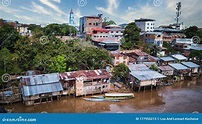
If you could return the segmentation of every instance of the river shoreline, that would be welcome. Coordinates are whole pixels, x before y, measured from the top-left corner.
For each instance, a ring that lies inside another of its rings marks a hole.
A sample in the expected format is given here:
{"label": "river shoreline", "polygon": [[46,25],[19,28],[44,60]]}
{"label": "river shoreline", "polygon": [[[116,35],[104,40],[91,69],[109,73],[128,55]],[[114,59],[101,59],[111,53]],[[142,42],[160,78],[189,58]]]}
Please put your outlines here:
{"label": "river shoreline", "polygon": [[26,106],[22,103],[15,103],[7,105],[2,105],[6,108],[11,108],[13,113],[39,113],[43,112],[54,113],[194,113],[198,113],[196,112],[202,113],[202,105],[201,107],[202,99],[202,75],[198,79],[188,80],[177,82],[171,86],[167,86],[161,87],[156,90],[151,91],[149,90],[139,92],[134,92],[135,96],[135,99],[124,100],[120,102],[96,102],[86,101],[81,97],[75,98],[71,96],[65,96],[61,98],[61,100],[51,102],[32,106]]}

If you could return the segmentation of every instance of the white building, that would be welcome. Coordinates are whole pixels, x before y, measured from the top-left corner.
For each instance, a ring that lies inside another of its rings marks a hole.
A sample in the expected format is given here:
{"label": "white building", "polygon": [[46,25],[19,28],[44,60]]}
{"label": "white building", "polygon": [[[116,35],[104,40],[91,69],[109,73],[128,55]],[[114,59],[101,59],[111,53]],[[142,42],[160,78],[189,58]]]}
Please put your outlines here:
{"label": "white building", "polygon": [[115,37],[119,39],[117,40],[121,40],[123,37],[123,33],[125,29],[122,29],[121,26],[115,25],[109,25],[105,27],[105,28],[109,30],[109,37]]}
{"label": "white building", "polygon": [[154,21],[156,20],[150,19],[145,19],[141,18],[136,20],[135,21],[136,25],[141,29],[141,32],[152,32],[154,29]]}

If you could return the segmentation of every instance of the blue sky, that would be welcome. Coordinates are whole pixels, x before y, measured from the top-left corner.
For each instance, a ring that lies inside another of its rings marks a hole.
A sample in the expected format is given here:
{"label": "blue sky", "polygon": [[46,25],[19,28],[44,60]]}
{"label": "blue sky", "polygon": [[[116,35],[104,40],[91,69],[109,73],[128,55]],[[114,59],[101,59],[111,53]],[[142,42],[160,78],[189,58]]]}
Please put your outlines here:
{"label": "blue sky", "polygon": [[[170,24],[175,22],[174,18],[175,16],[175,12],[176,4],[180,0],[1,0],[0,7],[0,18],[8,20],[18,21],[21,23],[34,23],[39,24],[62,23],[69,23],[69,13],[72,7],[74,12],[75,20],[76,25],[79,25],[79,17],[86,15],[96,15],[102,13],[104,17],[108,17],[113,20],[118,24],[131,22],[139,18],[151,18],[156,20],[155,26]],[[193,25],[200,27],[202,27],[202,13],[201,15],[202,10],[201,6],[202,4],[202,0],[182,0],[182,14],[181,19],[186,27]]]}

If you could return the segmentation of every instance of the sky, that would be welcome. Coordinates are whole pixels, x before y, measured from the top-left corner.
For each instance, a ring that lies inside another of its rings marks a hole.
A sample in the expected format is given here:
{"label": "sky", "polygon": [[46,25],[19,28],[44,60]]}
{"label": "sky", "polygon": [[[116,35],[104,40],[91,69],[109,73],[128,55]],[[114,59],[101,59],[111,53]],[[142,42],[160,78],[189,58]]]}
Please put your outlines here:
{"label": "sky", "polygon": [[[58,23],[60,24],[69,22],[69,14],[71,9],[73,9],[75,19],[74,20],[76,25],[79,25],[79,18],[88,15],[92,15],[103,14],[103,17],[107,17],[111,20],[114,20],[117,24],[128,23],[132,22],[136,19],[143,18],[148,18],[155,19],[155,26],[157,27],[160,25],[167,25],[175,22],[176,10],[176,4],[180,0],[0,0],[0,18],[7,20],[18,21],[19,23],[34,24],[40,24],[44,25],[52,23]],[[181,0],[182,6],[181,11],[181,22],[183,22],[185,28],[187,27],[195,25],[202,28],[202,10],[201,6],[202,4],[202,0]]]}

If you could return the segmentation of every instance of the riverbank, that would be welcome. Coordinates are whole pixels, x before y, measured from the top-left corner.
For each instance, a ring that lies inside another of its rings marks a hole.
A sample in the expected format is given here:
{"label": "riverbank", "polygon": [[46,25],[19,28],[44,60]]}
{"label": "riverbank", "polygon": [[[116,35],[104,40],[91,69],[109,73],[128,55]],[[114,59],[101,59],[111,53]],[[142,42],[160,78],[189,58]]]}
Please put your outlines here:
{"label": "riverbank", "polygon": [[174,85],[170,86],[161,87],[156,90],[151,91],[149,90],[145,91],[138,92],[140,93],[135,92],[135,99],[124,100],[120,102],[92,102],[83,100],[83,97],[75,98],[71,96],[62,97],[61,100],[55,101],[49,103],[32,106],[26,106],[22,103],[17,103],[3,106],[7,108],[12,108],[14,113],[39,113],[45,111],[49,113],[123,113],[179,113],[187,113],[198,112],[202,113],[202,109],[201,105],[202,101],[202,76],[198,78],[193,80],[187,80],[175,83]]}

